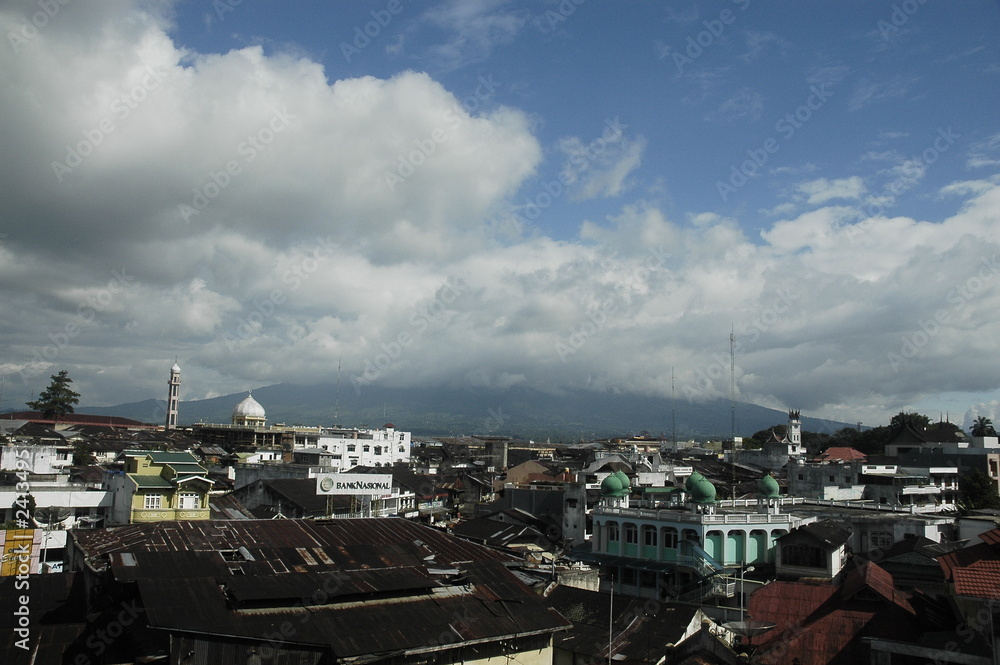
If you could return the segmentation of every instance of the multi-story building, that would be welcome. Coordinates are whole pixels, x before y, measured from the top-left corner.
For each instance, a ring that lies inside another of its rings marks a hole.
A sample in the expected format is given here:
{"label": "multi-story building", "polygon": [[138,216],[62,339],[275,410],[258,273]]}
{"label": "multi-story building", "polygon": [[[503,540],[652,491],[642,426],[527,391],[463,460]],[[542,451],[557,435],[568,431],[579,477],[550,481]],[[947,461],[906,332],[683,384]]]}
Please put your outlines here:
{"label": "multi-story building", "polygon": [[208,495],[214,483],[208,479],[208,472],[190,452],[126,451],[120,456],[124,463],[124,471],[109,474],[105,487],[112,493],[111,524],[126,524],[172,520],[204,520],[210,517]]}
{"label": "multi-story building", "polygon": [[774,563],[775,540],[791,530],[814,519],[797,517],[783,512],[777,482],[769,475],[759,482],[756,513],[730,506],[722,510],[717,504],[715,486],[697,471],[689,476],[682,491],[663,493],[666,498],[651,507],[630,507],[630,481],[624,473],[616,472],[601,482],[602,503],[593,511],[592,559],[601,565],[603,577],[614,580],[615,588],[629,594],[655,598],[682,597],[700,598],[720,590],[707,582],[724,571],[757,563]]}

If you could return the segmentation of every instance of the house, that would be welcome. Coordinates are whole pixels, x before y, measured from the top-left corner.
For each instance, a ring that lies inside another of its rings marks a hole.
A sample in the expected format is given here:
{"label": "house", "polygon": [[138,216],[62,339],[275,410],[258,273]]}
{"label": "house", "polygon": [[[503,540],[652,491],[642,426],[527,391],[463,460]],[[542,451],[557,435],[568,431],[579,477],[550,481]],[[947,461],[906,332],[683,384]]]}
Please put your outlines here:
{"label": "house", "polygon": [[792,578],[805,577],[831,579],[839,573],[846,562],[850,551],[848,546],[851,535],[850,529],[838,520],[825,520],[801,526],[777,538],[775,555],[776,573],[779,578],[788,577]]}
{"label": "house", "polygon": [[759,588],[749,598],[749,613],[752,621],[774,626],[759,636],[747,639],[755,649],[752,662],[764,665],[785,665],[792,662],[801,665],[854,665],[858,663],[883,662],[874,659],[870,639],[912,643],[921,637],[922,627],[908,596],[897,590],[889,574],[875,564],[867,561],[849,569],[840,583],[828,582],[776,581]]}
{"label": "house", "polygon": [[109,520],[110,524],[127,524],[168,520],[209,519],[208,495],[213,485],[206,470],[190,452],[126,451],[121,454],[119,459],[124,462],[123,472],[108,474],[105,488],[112,493],[112,508]]}
{"label": "house", "polygon": [[951,595],[958,607],[963,619],[962,626],[966,630],[958,632],[962,637],[963,652],[967,650],[975,652],[976,642],[981,641],[992,646],[993,664],[1000,658],[1000,527],[979,535],[980,543],[942,555],[938,559]]}
{"label": "house", "polygon": [[[392,518],[340,520],[267,520],[138,524],[95,535],[91,532],[74,534],[71,560],[87,579],[87,588],[109,605],[143,608],[115,643],[124,650],[114,662],[163,662],[208,665],[223,663],[393,663],[401,665],[462,662],[548,664],[553,658],[553,635],[572,625],[506,568],[517,559],[407,520]],[[84,642],[103,626],[89,626],[83,635]]]}
{"label": "house", "polygon": [[726,631],[709,619],[701,609],[696,606],[645,602],[636,598],[612,598],[610,593],[585,590],[559,584],[545,595],[549,606],[571,621],[572,629],[555,634],[553,665],[580,665],[610,661],[622,665],[656,665],[665,661],[676,648],[690,638],[697,636],[706,621],[717,635]]}

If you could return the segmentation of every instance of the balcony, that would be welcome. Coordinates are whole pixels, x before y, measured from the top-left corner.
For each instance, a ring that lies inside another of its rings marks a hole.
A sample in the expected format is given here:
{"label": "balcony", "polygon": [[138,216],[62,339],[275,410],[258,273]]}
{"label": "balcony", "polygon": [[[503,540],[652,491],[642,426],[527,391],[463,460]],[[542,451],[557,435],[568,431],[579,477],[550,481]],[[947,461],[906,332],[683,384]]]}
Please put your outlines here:
{"label": "balcony", "polygon": [[206,520],[210,518],[210,511],[208,508],[198,509],[133,509],[131,523],[144,523],[165,521],[186,520]]}

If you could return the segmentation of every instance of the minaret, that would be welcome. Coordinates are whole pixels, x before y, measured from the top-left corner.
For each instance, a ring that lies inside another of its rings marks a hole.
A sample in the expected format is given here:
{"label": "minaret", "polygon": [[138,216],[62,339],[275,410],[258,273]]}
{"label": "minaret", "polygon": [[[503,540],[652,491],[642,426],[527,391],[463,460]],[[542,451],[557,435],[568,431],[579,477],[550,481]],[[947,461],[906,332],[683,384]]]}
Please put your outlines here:
{"label": "minaret", "polygon": [[787,433],[787,437],[789,441],[793,446],[793,450],[798,451],[798,448],[801,444],[801,426],[800,411],[795,410],[793,411],[789,411],[789,415]]}
{"label": "minaret", "polygon": [[168,383],[168,393],[167,408],[165,426],[165,430],[171,430],[176,428],[177,422],[179,395],[179,389],[181,382],[179,365],[175,362],[171,368]]}

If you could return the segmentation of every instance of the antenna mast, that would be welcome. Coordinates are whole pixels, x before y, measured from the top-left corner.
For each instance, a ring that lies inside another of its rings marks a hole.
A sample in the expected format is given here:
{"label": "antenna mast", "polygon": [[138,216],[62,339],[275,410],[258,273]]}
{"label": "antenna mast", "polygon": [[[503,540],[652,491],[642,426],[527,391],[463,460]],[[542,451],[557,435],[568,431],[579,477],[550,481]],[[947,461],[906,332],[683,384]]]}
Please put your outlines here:
{"label": "antenna mast", "polygon": [[731,383],[730,387],[731,403],[731,433],[733,445],[733,450],[735,450],[736,428],[736,418],[735,381],[735,349],[734,328],[729,337],[730,344],[731,364]]}
{"label": "antenna mast", "polygon": [[676,429],[675,406],[675,380],[674,369],[672,366],[671,371],[671,410],[672,432],[671,439],[672,447],[674,451],[678,450],[676,439]]}
{"label": "antenna mast", "polygon": [[338,427],[339,421],[339,397],[341,378],[341,368],[342,358],[338,358],[338,370],[335,399],[334,425]]}

